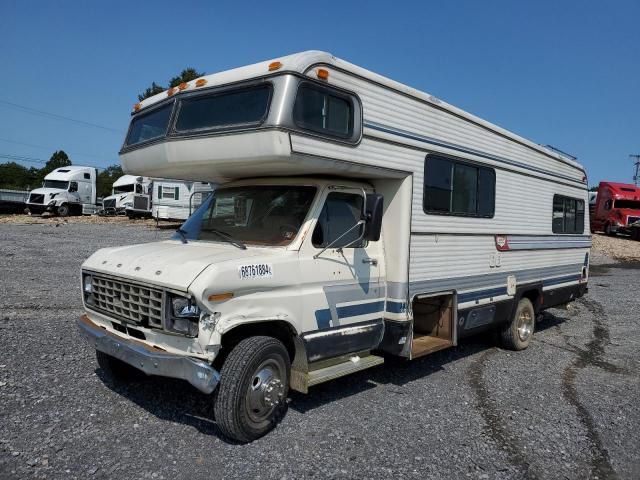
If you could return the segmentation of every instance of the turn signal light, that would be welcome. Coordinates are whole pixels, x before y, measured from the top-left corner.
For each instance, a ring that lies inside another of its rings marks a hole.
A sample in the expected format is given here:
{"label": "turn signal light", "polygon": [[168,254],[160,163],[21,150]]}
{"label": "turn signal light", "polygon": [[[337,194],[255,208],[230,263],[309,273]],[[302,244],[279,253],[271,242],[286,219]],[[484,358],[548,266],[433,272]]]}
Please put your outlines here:
{"label": "turn signal light", "polygon": [[197,80],[195,84],[197,88],[198,87],[201,87],[207,84],[207,80],[203,78],[201,78]]}
{"label": "turn signal light", "polygon": [[208,296],[208,300],[211,302],[220,302],[225,301],[230,299],[234,296],[232,292],[225,292],[227,293],[213,294],[212,294]]}
{"label": "turn signal light", "polygon": [[188,89],[188,83],[184,82],[182,82],[178,87],[179,90],[181,91],[186,89],[187,87]]}
{"label": "turn signal light", "polygon": [[329,71],[325,69],[318,69],[317,73],[317,77],[322,80],[328,80],[329,76]]}
{"label": "turn signal light", "polygon": [[171,96],[175,93],[176,89],[177,88],[173,87],[167,90],[167,96]]}
{"label": "turn signal light", "polygon": [[269,64],[268,69],[270,71],[274,71],[279,69],[282,67],[282,63],[278,61],[276,61]]}

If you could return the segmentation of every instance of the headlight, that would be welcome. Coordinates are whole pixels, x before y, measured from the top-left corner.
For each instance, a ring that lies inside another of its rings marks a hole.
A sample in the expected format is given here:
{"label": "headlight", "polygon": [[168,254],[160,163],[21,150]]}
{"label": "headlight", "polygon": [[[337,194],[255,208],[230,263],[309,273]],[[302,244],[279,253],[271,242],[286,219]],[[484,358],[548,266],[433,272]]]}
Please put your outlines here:
{"label": "headlight", "polygon": [[92,276],[84,273],[82,280],[82,287],[84,300],[86,305],[95,305],[95,300],[92,291]]}
{"label": "headlight", "polygon": [[91,275],[85,275],[83,279],[83,289],[85,293],[91,293],[92,291],[92,279]]}
{"label": "headlight", "polygon": [[174,332],[183,334],[192,337],[197,337],[199,330],[200,308],[190,298],[179,296],[170,297],[171,313],[170,318],[166,318],[166,328]]}
{"label": "headlight", "polygon": [[189,298],[183,297],[173,297],[171,301],[172,309],[172,313],[174,317],[181,318],[199,318],[200,314],[200,310],[198,306]]}

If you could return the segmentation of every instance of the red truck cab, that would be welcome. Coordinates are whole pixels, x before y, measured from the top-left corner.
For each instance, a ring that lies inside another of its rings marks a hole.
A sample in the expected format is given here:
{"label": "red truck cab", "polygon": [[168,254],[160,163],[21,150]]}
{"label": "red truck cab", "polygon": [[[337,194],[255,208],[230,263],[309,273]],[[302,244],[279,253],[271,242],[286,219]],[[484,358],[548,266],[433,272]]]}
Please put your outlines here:
{"label": "red truck cab", "polygon": [[613,235],[617,233],[630,234],[629,226],[635,222],[640,221],[640,188],[632,184],[628,184],[608,182],[600,182],[598,189],[595,206],[591,219],[591,232],[602,231],[609,235]]}

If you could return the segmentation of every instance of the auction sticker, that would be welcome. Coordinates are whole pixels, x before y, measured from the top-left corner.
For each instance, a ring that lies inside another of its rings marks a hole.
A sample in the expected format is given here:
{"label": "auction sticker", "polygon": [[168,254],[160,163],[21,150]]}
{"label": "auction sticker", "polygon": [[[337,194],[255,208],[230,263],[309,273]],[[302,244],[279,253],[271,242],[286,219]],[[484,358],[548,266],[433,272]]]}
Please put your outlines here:
{"label": "auction sticker", "polygon": [[240,279],[272,278],[273,276],[273,268],[271,264],[251,264],[249,265],[243,265],[238,267],[238,271]]}

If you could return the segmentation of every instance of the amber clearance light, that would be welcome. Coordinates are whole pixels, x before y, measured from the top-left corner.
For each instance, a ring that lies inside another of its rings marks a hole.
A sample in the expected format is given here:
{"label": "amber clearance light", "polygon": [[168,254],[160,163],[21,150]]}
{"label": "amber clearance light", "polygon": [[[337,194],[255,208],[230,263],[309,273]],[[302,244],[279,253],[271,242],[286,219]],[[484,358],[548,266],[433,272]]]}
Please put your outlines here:
{"label": "amber clearance light", "polygon": [[184,90],[188,88],[188,83],[184,82],[182,82],[178,87],[178,88],[180,91]]}
{"label": "amber clearance light", "polygon": [[226,293],[212,294],[208,296],[208,300],[211,302],[220,302],[228,300],[232,298],[233,298],[234,294],[231,292],[224,292]]}
{"label": "amber clearance light", "polygon": [[317,77],[322,80],[328,80],[329,76],[329,71],[325,69],[318,69],[317,72]]}
{"label": "amber clearance light", "polygon": [[201,87],[206,85],[207,84],[207,80],[203,78],[201,78],[197,80],[195,84],[197,88],[198,87]]}
{"label": "amber clearance light", "polygon": [[134,103],[133,110],[136,112],[140,110],[142,106],[141,103],[136,103],[135,105]]}
{"label": "amber clearance light", "polygon": [[270,63],[268,67],[269,72],[270,71],[274,71],[277,70],[281,68],[283,64],[282,63],[278,61],[273,61],[275,62]]}
{"label": "amber clearance light", "polygon": [[175,93],[176,89],[177,88],[173,87],[167,90],[167,96],[171,96]]}

